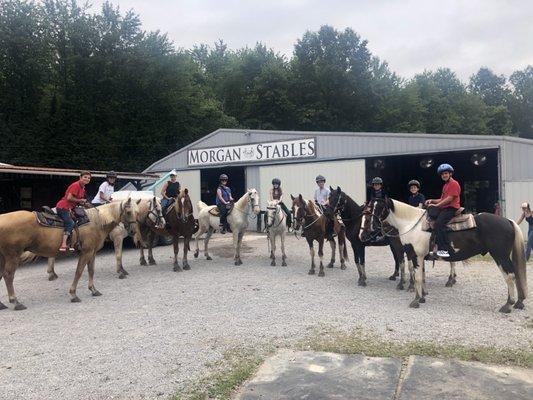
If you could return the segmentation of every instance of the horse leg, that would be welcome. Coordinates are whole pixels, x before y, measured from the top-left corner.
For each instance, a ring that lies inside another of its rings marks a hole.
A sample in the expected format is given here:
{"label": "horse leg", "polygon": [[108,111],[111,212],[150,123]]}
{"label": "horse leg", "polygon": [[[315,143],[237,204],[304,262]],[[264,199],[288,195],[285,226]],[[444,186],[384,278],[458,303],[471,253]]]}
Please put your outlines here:
{"label": "horse leg", "polygon": [[397,286],[397,289],[400,290],[404,290],[405,278],[405,259],[404,259],[399,262],[400,278],[400,280]]}
{"label": "horse leg", "polygon": [[82,302],[79,298],[76,293],[77,286],[79,281],[88,262],[92,254],[85,253],[81,253],[79,257],[76,270],[74,279],[69,290],[69,293],[71,297],[71,302],[75,303],[76,302]]}
{"label": "horse leg", "polygon": [[271,266],[276,266],[275,255],[275,249],[276,237],[275,233],[271,232],[270,233],[270,237],[269,237],[271,248],[271,252],[270,256],[271,260]]}
{"label": "horse leg", "polygon": [[422,276],[423,274],[422,283],[422,296],[420,300],[421,303],[425,303],[425,297],[428,293],[426,286],[426,273],[425,262],[423,262],[422,265]]}
{"label": "horse leg", "polygon": [[414,308],[419,308],[420,300],[423,297],[422,292],[423,270],[423,265],[424,261],[423,257],[417,256],[416,261],[413,261],[414,265],[413,264],[414,274],[415,298],[410,304],[409,307]]}
{"label": "horse leg", "polygon": [[244,231],[239,231],[238,235],[237,248],[237,259],[238,265],[242,265],[243,263],[241,258],[241,254],[240,254],[242,242],[244,234]]}
{"label": "horse leg", "polygon": [[413,260],[408,259],[409,280],[408,292],[414,292],[414,276],[415,272],[414,268],[414,264]]}
{"label": "horse leg", "polygon": [[119,279],[124,279],[129,274],[123,267],[122,262],[123,244],[123,240],[125,236],[122,235],[122,227],[117,227],[110,233],[109,237],[112,239],[114,246],[116,262],[116,270]]}
{"label": "horse leg", "polygon": [[346,242],[344,238],[341,242],[339,235],[339,254],[341,265],[341,270],[345,270],[346,269],[345,250],[346,252],[345,246],[346,248]]}
{"label": "horse leg", "polygon": [[282,266],[287,266],[286,260],[285,245],[285,230],[283,230],[281,234],[281,243],[282,261]]}
{"label": "horse leg", "polygon": [[95,263],[96,252],[94,252],[91,257],[87,265],[89,278],[88,285],[88,287],[91,292],[92,296],[96,297],[102,295],[95,287],[94,283],[94,279]]}
{"label": "horse leg", "polygon": [[27,307],[20,303],[17,298],[15,294],[14,285],[14,277],[16,269],[20,262],[19,257],[15,256],[15,257],[6,258],[5,262],[3,275],[8,293],[9,302],[14,305],[14,310],[25,310]]}
{"label": "horse leg", "polygon": [[206,236],[204,239],[204,253],[205,255],[207,260],[212,260],[212,259],[208,252],[208,244],[211,237],[214,231],[211,225],[207,231]]}
{"label": "horse leg", "polygon": [[144,248],[142,247],[140,247],[140,259],[139,259],[141,267],[142,266],[146,266],[147,264],[145,257],[144,250]]}
{"label": "horse leg", "polygon": [[179,237],[175,236],[173,236],[173,250],[174,254],[173,269],[174,272],[181,272],[182,270],[181,266],[180,266],[178,261],[179,247]]}
{"label": "horse leg", "polygon": [[395,270],[393,274],[389,277],[389,280],[395,281],[398,276],[399,276],[400,262],[394,248],[392,244],[388,247],[390,247],[395,263]]}
{"label": "horse leg", "polygon": [[310,275],[314,275],[315,273],[315,252],[313,246],[313,241],[306,238],[308,242],[311,259],[311,267],[308,273]]}
{"label": "horse leg", "polygon": [[364,246],[362,246],[362,250],[360,256],[360,265],[361,275],[360,282],[360,286],[367,286],[366,279],[367,279],[366,275],[365,264],[365,251],[366,251]]}
{"label": "horse leg", "polygon": [[153,248],[156,244],[156,237],[155,233],[152,233],[149,237],[148,260],[149,265],[155,265],[157,264],[153,256]]}
{"label": "horse leg", "polygon": [[184,243],[183,256],[182,260],[183,270],[190,270],[191,268],[188,262],[188,254],[190,243],[191,237],[189,236],[185,236],[184,239]]}
{"label": "horse leg", "polygon": [[49,257],[47,262],[47,266],[48,280],[51,281],[55,280],[59,277],[58,276],[55,272],[54,265],[55,267],[55,258],[51,257]]}
{"label": "horse leg", "polygon": [[319,268],[319,272],[318,276],[320,277],[324,277],[325,275],[323,261],[323,256],[324,238],[320,239],[319,238],[318,244],[319,242],[319,248],[318,253],[320,261]]}
{"label": "horse leg", "polygon": [[195,236],[195,244],[196,246],[194,254],[194,258],[198,258],[199,256],[199,240],[200,236],[206,232],[202,227],[201,224]]}
{"label": "horse leg", "polygon": [[455,264],[454,262],[450,262],[450,273],[447,281],[445,285],[447,287],[453,287],[453,286],[456,282]]}
{"label": "horse leg", "polygon": [[[5,262],[1,254],[0,255],[0,282],[2,278],[4,274],[4,272]],[[7,306],[0,302],[0,310],[7,309]]]}
{"label": "horse leg", "polygon": [[510,313],[512,309],[512,305],[516,303],[516,292],[515,277],[514,273],[509,273],[505,270],[513,271],[513,265],[511,261],[508,256],[495,259],[495,260],[500,270],[507,285],[508,289],[508,297],[507,301],[499,310],[500,312],[505,313]]}
{"label": "horse leg", "polygon": [[330,241],[329,241],[331,249],[332,250],[330,263],[326,266],[329,268],[333,268],[334,266],[335,261],[336,243],[334,239]]}

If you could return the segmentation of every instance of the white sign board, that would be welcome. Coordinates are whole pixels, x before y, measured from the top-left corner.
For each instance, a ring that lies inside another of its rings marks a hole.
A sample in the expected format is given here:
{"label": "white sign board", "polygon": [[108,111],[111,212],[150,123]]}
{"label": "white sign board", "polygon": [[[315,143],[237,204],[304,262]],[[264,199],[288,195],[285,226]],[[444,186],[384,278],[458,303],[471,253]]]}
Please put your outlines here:
{"label": "white sign board", "polygon": [[285,141],[251,144],[201,149],[194,149],[188,150],[188,166],[203,166],[208,165],[259,162],[311,158],[316,157],[316,145],[315,138],[300,139]]}

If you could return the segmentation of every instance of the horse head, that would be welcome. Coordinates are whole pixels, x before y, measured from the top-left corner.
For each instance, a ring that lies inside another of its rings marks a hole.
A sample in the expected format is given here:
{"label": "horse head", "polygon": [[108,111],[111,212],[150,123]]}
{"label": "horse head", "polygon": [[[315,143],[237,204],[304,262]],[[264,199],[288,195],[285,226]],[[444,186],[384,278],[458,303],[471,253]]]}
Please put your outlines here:
{"label": "horse head", "polygon": [[368,202],[364,208],[363,215],[359,237],[362,242],[368,241],[382,234],[383,221],[389,216],[390,212],[394,212],[394,203],[388,198],[383,199],[375,199]]}
{"label": "horse head", "polygon": [[149,208],[147,218],[156,228],[163,229],[166,223],[164,218],[163,213],[162,207],[159,200],[155,196],[149,201]]}
{"label": "horse head", "polygon": [[294,230],[298,230],[305,225],[305,218],[307,214],[307,207],[306,203],[301,194],[299,196],[295,197],[291,195],[292,203],[292,214],[294,217]]}
{"label": "horse head", "polygon": [[281,211],[281,207],[278,200],[273,200],[268,202],[267,209],[267,228],[268,228],[272,227],[275,223],[276,219],[276,215],[278,215]]}
{"label": "horse head", "polygon": [[259,194],[255,188],[251,188],[253,189],[248,189],[247,193],[248,195],[250,204],[253,211],[257,216],[260,212],[260,203]]}
{"label": "horse head", "polygon": [[187,187],[181,191],[178,197],[176,204],[176,210],[179,218],[185,223],[193,213],[193,207],[192,202],[190,198],[189,193]]}
{"label": "horse head", "polygon": [[131,198],[129,198],[120,203],[120,221],[126,229],[129,235],[134,236],[140,233],[138,222],[139,207],[138,206],[142,199],[133,202]]}

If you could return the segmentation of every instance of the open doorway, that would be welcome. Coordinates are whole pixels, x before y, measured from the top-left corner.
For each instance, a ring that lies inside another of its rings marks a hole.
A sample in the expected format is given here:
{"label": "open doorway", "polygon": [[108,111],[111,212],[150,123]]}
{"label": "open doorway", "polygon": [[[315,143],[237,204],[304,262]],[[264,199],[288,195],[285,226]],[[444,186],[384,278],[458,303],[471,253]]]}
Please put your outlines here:
{"label": "open doorway", "polygon": [[210,205],[215,204],[216,192],[219,185],[219,176],[224,173],[224,174],[228,175],[229,179],[228,185],[231,189],[233,198],[236,200],[245,194],[245,167],[220,167],[218,168],[202,169],[200,173],[201,175],[201,200],[205,203]]}
{"label": "open doorway", "polygon": [[378,176],[384,180],[385,189],[388,195],[395,199],[406,202],[409,196],[408,185],[409,180],[416,179],[420,181],[422,187],[421,192],[428,198],[440,198],[443,183],[435,170],[442,163],[450,163],[456,171],[454,175],[462,187],[461,204],[468,210],[474,212],[494,212],[495,203],[499,201],[498,156],[498,149],[482,149],[469,151],[436,153],[432,154],[383,157],[366,159],[366,178],[368,190],[367,199],[370,194],[370,183],[373,177]]}

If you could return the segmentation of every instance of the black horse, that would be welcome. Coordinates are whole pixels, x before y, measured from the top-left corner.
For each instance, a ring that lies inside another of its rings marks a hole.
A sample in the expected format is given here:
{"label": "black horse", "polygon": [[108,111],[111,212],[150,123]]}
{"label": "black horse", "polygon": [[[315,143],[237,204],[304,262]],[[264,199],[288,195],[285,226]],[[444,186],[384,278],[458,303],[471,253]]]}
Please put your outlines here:
{"label": "black horse", "polygon": [[346,229],[346,236],[351,243],[354,254],[355,261],[359,275],[358,286],[366,286],[365,255],[365,246],[389,246],[393,255],[395,263],[395,271],[388,279],[395,280],[397,276],[401,275],[399,284],[397,286],[398,289],[404,289],[405,279],[405,274],[404,251],[403,246],[399,238],[385,237],[380,240],[375,240],[363,242],[359,236],[365,205],[360,206],[352,199],[342,191],[340,187],[334,189],[330,187],[329,205],[326,209],[325,214],[328,218],[333,219],[337,213],[341,217]]}
{"label": "black horse", "polygon": [[[527,295],[527,288],[526,265],[523,233],[514,221],[489,213],[482,213],[474,215],[476,227],[468,230],[447,232],[454,251],[450,257],[445,260],[452,262],[464,260],[476,255],[489,253],[497,264],[502,273],[508,288],[508,298],[506,303],[500,308],[500,312],[509,313],[513,304],[515,308],[522,309]],[[422,222],[425,217],[425,211],[398,201],[390,199],[372,201],[365,213],[363,227],[360,235],[364,237],[383,230],[382,222],[386,222],[400,231],[400,237],[403,244],[407,246],[408,257],[413,260],[416,298],[411,302],[410,307],[418,308],[420,303],[425,302],[423,286],[424,286],[422,269],[424,258],[429,252],[431,233],[422,229]],[[514,300],[517,292],[518,299]]]}

